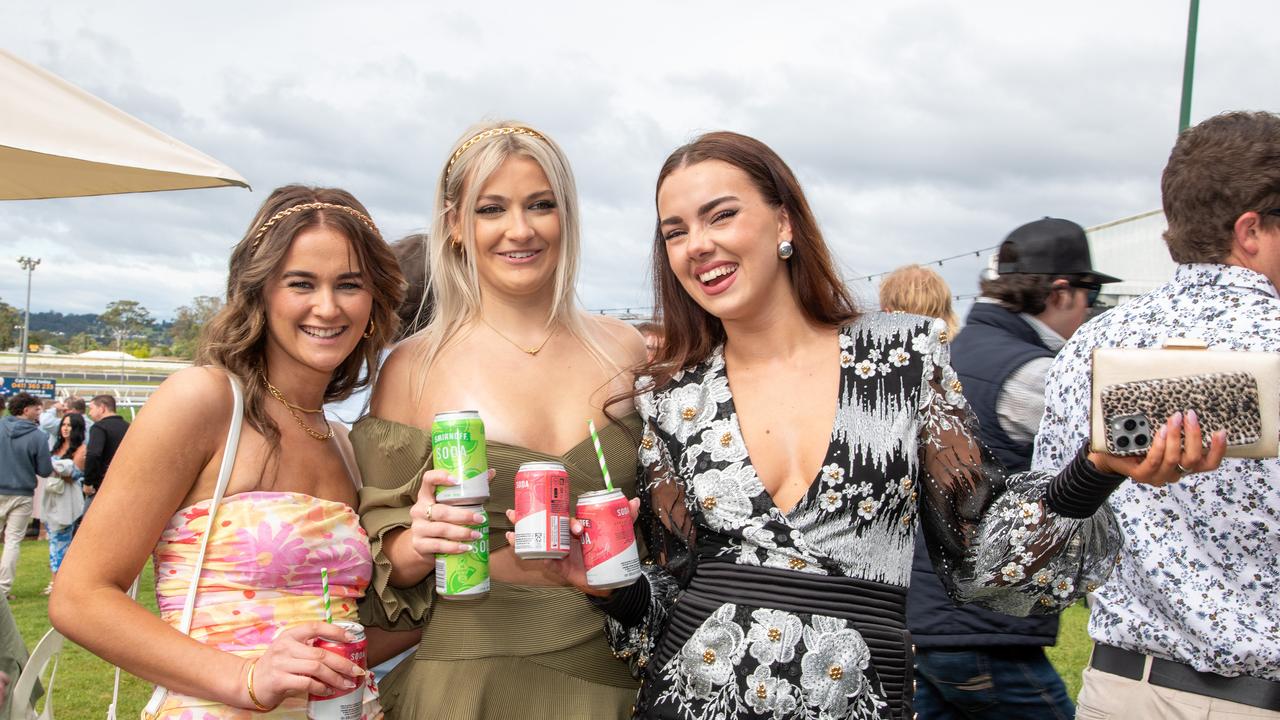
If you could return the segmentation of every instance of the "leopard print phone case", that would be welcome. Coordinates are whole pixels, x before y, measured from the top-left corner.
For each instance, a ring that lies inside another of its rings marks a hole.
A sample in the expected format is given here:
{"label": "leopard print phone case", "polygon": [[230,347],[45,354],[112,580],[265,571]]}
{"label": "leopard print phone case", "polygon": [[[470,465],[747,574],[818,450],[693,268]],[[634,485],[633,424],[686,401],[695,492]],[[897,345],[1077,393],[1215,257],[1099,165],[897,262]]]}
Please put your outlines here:
{"label": "leopard print phone case", "polygon": [[1106,430],[1107,452],[1120,456],[1144,454],[1154,440],[1156,432],[1174,412],[1192,409],[1198,414],[1206,447],[1213,432],[1226,429],[1228,447],[1257,443],[1261,433],[1261,410],[1257,381],[1248,372],[1218,372],[1168,378],[1132,381],[1104,387],[1101,392],[1101,408]]}

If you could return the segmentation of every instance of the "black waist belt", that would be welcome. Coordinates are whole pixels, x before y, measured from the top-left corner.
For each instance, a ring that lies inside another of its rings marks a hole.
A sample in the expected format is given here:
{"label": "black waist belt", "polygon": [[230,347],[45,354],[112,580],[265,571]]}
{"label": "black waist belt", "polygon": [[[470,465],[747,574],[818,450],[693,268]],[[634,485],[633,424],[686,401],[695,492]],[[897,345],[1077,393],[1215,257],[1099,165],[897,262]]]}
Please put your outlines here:
{"label": "black waist belt", "polygon": [[[1200,671],[1181,663],[1153,657],[1148,684],[1220,699],[1268,710],[1280,711],[1280,682],[1249,676],[1229,677]],[[1097,643],[1094,648],[1090,664],[1094,669],[1135,680],[1142,680],[1146,654]]]}
{"label": "black waist belt", "polygon": [[702,623],[724,603],[783,610],[795,613],[824,615],[848,620],[866,642],[871,655],[871,669],[877,676],[895,717],[902,711],[904,690],[909,699],[912,681],[909,637],[905,624],[905,588],[857,578],[816,575],[759,566],[746,566],[720,561],[702,561],[671,612],[665,632],[652,661],[659,667],[676,654]]}

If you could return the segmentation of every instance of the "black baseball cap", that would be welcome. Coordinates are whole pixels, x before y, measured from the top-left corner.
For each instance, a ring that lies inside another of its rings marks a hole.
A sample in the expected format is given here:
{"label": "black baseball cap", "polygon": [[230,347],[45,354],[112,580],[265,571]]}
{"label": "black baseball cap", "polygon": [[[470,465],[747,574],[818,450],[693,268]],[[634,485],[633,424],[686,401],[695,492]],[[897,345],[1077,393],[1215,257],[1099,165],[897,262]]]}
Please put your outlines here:
{"label": "black baseball cap", "polygon": [[1121,282],[1121,279],[1095,271],[1092,267],[1088,242],[1084,229],[1075,223],[1065,219],[1047,217],[1023,225],[1012,231],[1001,245],[999,256],[1011,259],[997,263],[997,274],[1037,274],[1059,276],[1076,276],[1087,282],[1102,284]]}

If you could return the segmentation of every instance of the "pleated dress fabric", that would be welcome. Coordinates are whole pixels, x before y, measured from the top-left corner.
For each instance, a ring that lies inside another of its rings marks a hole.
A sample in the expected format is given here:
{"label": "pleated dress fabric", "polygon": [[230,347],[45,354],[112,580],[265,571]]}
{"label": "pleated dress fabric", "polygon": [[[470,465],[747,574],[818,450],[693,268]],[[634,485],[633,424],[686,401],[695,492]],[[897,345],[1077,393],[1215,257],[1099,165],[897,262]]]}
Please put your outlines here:
{"label": "pleated dress fabric", "polygon": [[[571,719],[630,717],[639,684],[624,661],[615,658],[604,635],[605,615],[573,588],[525,586],[492,581],[489,596],[479,600],[460,601],[440,600],[434,594],[434,575],[411,589],[392,588],[388,583],[391,566],[381,548],[386,532],[411,524],[408,512],[417,495],[422,473],[431,467],[430,435],[427,430],[370,417],[358,422],[350,435],[365,483],[360,496],[362,522],[370,537],[374,555],[373,581],[360,613],[363,621],[396,630],[422,625],[424,635],[415,655],[392,671],[380,685],[382,702],[388,718],[432,718],[466,720],[485,718]],[[490,520],[490,553],[506,546],[504,532],[514,529],[503,513],[514,506],[514,474],[524,462],[553,461],[566,465],[573,496],[603,488],[599,465],[589,437],[559,457],[493,441],[486,443],[490,467],[496,471],[485,506]],[[599,434],[614,485],[634,497],[639,418],[632,415],[604,427]]]}

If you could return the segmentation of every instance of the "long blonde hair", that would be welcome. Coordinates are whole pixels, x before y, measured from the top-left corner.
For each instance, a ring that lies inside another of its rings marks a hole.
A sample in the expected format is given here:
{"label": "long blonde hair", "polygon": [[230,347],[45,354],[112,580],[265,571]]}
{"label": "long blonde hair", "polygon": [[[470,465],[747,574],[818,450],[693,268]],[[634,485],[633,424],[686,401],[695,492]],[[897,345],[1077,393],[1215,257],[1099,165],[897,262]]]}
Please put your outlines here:
{"label": "long blonde hair", "polygon": [[952,305],[951,291],[945,280],[935,271],[914,264],[898,268],[885,277],[880,286],[879,292],[881,308],[886,311],[901,311],[945,320],[952,338],[958,329],[958,321]]}
{"label": "long blonde hair", "polygon": [[[535,161],[546,175],[556,202],[561,227],[560,250],[554,278],[554,298],[546,327],[561,323],[605,370],[621,370],[608,356],[576,299],[576,283],[580,257],[579,204],[574,176],[561,148],[543,133],[515,120],[475,124],[455,142],[437,183],[433,224],[429,237],[428,290],[432,312],[429,324],[418,333],[425,341],[420,361],[423,379],[443,349],[459,338],[459,331],[481,314],[481,291],[475,259],[474,213],[480,190],[489,177],[510,157],[526,157]],[[523,132],[488,132],[504,128],[519,128]]]}

